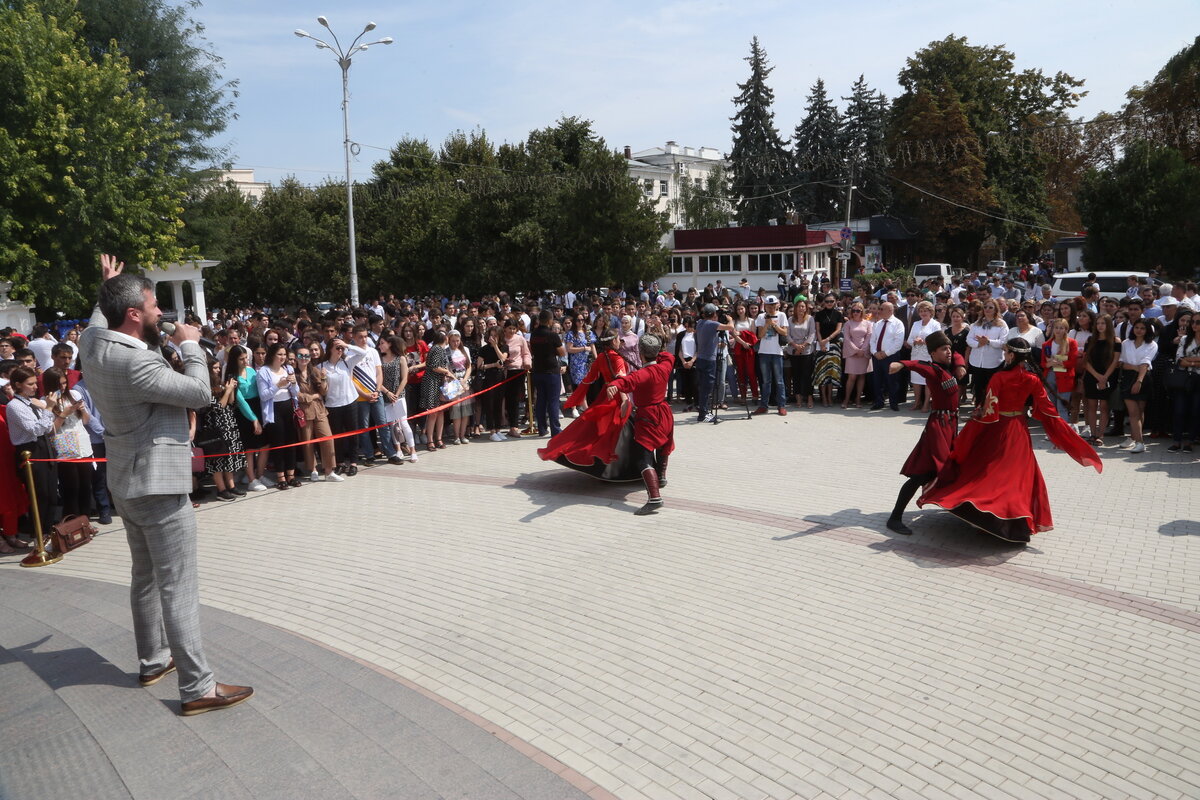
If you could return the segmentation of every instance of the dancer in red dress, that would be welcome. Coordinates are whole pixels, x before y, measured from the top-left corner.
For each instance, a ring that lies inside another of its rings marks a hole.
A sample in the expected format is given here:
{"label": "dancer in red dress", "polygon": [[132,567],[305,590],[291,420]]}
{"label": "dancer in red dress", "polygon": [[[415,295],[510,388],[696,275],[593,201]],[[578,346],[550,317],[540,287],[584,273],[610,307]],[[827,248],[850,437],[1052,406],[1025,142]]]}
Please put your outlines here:
{"label": "dancer in red dress", "polygon": [[891,515],[886,524],[889,530],[904,535],[911,535],[912,531],[902,522],[902,513],[920,487],[932,482],[950,454],[957,432],[959,399],[958,378],[965,374],[966,367],[961,355],[954,354],[948,335],[936,330],[924,340],[933,363],[909,360],[894,363],[888,368],[892,374],[907,368],[924,377],[931,397],[931,410],[921,437],[900,470],[908,479],[902,486]]}
{"label": "dancer in red dress", "polygon": [[627,374],[628,368],[624,358],[614,349],[615,335],[606,334],[598,339],[596,343],[597,356],[590,366],[585,376],[563,405],[563,409],[570,409],[582,405],[586,407],[595,402],[604,388],[613,381]]}
{"label": "dancer in red dress", "polygon": [[665,399],[666,385],[674,363],[673,355],[661,351],[662,342],[659,337],[648,334],[641,337],[639,344],[645,367],[612,382],[591,407],[538,451],[539,458],[555,462],[603,480],[615,481],[643,479],[650,499],[637,513],[641,515],[656,513],[662,502],[659,488],[666,483],[666,469],[669,455],[673,448],[673,415]]}
{"label": "dancer in red dress", "polygon": [[1053,525],[1046,486],[1035,458],[1025,417],[1026,403],[1032,401],[1032,416],[1041,422],[1052,443],[1080,464],[1102,471],[1102,463],[1095,451],[1058,414],[1038,376],[1028,364],[1029,342],[1017,336],[1007,342],[1003,365],[990,381],[982,402],[955,441],[950,455],[934,482],[918,501],[918,505],[936,504],[974,526],[1007,542],[1028,543],[1032,534],[1052,530]]}

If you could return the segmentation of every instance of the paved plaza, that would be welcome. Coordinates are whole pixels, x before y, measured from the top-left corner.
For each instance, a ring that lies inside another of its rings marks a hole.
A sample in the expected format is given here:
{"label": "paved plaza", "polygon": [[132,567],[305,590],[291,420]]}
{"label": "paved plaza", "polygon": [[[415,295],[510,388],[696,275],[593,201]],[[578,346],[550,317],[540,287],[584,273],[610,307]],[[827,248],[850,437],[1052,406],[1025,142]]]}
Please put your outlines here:
{"label": "paved plaza", "polygon": [[1200,796],[1200,518],[1195,512],[1200,463],[1155,441],[1141,456],[1106,448],[1102,476],[1050,451],[1034,427],[1057,527],[1021,550],[991,539],[937,509],[909,512],[912,538],[891,535],[882,526],[903,478],[896,472],[922,429],[920,414],[816,409],[701,426],[679,414],[664,512],[635,518],[644,497],[640,484],[603,484],[535,457],[539,441],[477,442],[421,457],[420,464],[367,468],[350,480],[201,506],[201,590],[209,655],[219,680],[256,686],[251,702],[216,714],[180,719],[175,677],[139,690],[126,594],[130,561],[119,519],[91,544],[54,566],[32,571],[0,558],[0,737],[0,797],[12,800],[70,797],[505,798],[1014,798],[1195,798]]}

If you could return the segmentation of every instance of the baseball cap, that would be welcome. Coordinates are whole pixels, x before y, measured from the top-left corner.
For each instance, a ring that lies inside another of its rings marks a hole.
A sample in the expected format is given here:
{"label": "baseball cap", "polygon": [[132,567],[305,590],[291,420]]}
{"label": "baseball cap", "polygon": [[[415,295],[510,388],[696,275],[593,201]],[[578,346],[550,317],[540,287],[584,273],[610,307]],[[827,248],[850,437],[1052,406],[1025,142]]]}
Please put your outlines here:
{"label": "baseball cap", "polygon": [[1179,305],[1179,301],[1171,295],[1160,300],[1158,304],[1160,307],[1167,306],[1175,306]]}
{"label": "baseball cap", "polygon": [[774,295],[770,295],[765,298],[765,304],[778,304],[778,298]]}

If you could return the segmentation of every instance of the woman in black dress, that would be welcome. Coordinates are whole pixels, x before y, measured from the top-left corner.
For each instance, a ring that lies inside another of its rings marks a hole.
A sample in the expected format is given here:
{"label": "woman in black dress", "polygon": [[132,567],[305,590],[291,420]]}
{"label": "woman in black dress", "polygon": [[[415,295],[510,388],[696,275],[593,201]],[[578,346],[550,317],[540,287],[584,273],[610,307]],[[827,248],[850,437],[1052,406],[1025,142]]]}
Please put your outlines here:
{"label": "woman in black dress", "polygon": [[[440,391],[441,388],[452,375],[450,368],[447,347],[447,333],[440,329],[435,331],[425,365],[425,373],[421,383],[421,407],[424,412],[437,407],[446,402]],[[445,410],[428,413],[425,418],[425,427],[428,451],[445,448],[442,438]]]}
{"label": "woman in black dress", "polygon": [[1109,416],[1109,400],[1113,386],[1112,378],[1118,367],[1120,351],[1115,336],[1115,330],[1112,317],[1104,313],[1095,320],[1094,329],[1086,344],[1082,360],[1085,407],[1085,417],[1090,433],[1090,443],[1094,446],[1103,446],[1103,435]]}
{"label": "woman in black dress", "polygon": [[[948,313],[949,324],[944,331],[949,339],[953,354],[961,356],[965,364],[969,347],[968,338],[970,325],[967,320],[967,313],[960,307],[953,307]],[[957,379],[960,389],[960,404],[964,401],[969,381],[969,371],[964,370],[958,373]]]}
{"label": "woman in black dress", "polygon": [[504,365],[508,350],[501,335],[501,328],[496,324],[486,330],[483,346],[477,351],[476,374],[482,375],[482,389],[486,391],[481,397],[483,411],[482,416],[485,429],[490,430],[490,441],[503,441],[507,438],[499,431],[503,426],[503,418],[502,409],[504,397],[503,391],[494,388],[505,379],[505,369]]}

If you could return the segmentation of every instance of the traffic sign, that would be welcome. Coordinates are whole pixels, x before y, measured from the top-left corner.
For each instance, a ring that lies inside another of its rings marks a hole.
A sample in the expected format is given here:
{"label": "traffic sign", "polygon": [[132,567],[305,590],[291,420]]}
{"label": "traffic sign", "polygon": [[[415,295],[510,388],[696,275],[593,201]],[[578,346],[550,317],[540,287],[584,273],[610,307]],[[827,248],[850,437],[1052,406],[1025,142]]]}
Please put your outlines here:
{"label": "traffic sign", "polygon": [[853,284],[852,279],[846,278],[841,278],[839,281],[839,292],[849,292],[853,291]]}
{"label": "traffic sign", "polygon": [[836,255],[837,260],[846,261],[850,260],[851,256],[850,252],[841,252]]}
{"label": "traffic sign", "polygon": [[853,233],[852,228],[846,227],[841,229],[840,233],[840,237],[843,241],[847,240],[851,240],[853,237]]}

